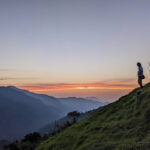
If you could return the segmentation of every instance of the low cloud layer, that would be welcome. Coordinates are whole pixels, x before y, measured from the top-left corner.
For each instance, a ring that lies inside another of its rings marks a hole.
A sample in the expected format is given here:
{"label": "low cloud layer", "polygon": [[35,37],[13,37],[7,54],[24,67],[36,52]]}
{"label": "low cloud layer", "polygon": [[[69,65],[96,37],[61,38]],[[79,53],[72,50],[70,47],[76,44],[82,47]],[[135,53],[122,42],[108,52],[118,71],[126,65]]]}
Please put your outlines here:
{"label": "low cloud layer", "polygon": [[36,91],[34,92],[44,91],[59,90],[80,89],[132,89],[136,87],[135,79],[128,79],[122,80],[124,79],[121,79],[117,80],[113,80],[98,82],[77,84],[73,83],[70,84],[66,83],[47,84],[26,84],[19,87],[22,88],[26,89],[30,91]]}
{"label": "low cloud layer", "polygon": [[0,81],[3,81],[17,79],[15,78],[0,78]]}

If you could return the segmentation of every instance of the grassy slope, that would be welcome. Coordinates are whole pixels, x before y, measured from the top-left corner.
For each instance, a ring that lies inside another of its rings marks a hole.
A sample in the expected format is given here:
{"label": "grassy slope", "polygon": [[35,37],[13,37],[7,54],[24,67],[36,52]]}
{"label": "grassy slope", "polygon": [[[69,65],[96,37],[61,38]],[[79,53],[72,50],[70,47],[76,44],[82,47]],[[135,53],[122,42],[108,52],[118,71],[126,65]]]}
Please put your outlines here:
{"label": "grassy slope", "polygon": [[144,88],[140,96],[137,96],[137,91],[140,89],[136,89],[128,95],[121,98],[117,101],[106,106],[98,111],[94,113],[88,118],[78,123],[77,123],[66,129],[57,135],[53,137],[51,137],[46,141],[42,143],[38,146],[36,150],[122,150],[120,149],[126,150],[133,149],[150,150],[150,84],[147,84]]}

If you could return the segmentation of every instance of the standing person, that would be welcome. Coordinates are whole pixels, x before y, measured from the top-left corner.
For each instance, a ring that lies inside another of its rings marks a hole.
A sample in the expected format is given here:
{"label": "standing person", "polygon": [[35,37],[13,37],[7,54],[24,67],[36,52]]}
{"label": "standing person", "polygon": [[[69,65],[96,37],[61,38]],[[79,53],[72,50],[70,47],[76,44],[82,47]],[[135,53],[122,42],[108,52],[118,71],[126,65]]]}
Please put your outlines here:
{"label": "standing person", "polygon": [[137,63],[138,69],[138,83],[140,86],[140,88],[143,88],[142,80],[146,77],[143,75],[143,68],[140,62]]}

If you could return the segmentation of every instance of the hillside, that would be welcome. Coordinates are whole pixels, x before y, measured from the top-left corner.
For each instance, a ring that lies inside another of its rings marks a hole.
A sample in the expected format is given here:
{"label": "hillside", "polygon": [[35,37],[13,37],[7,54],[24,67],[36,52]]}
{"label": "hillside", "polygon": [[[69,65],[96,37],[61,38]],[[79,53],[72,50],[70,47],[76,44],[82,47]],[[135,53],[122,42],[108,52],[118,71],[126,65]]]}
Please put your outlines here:
{"label": "hillside", "polygon": [[94,113],[88,118],[67,128],[60,133],[55,136],[51,137],[47,140],[41,143],[35,150],[132,150],[150,150],[150,83],[145,86],[140,94],[138,94],[141,89],[136,89],[127,95],[121,98],[117,101],[106,106]]}
{"label": "hillside", "polygon": [[[73,119],[74,117],[68,114],[66,116],[58,120],[46,125],[46,126],[43,127],[36,131],[42,135],[47,134],[51,134],[55,131],[57,131],[61,129],[63,127],[68,123],[73,124],[74,119]],[[96,109],[83,113],[78,113],[80,114],[75,117],[76,122],[78,122],[85,119],[86,118],[87,118],[94,112],[98,110]],[[99,109],[103,108],[101,107],[99,108],[97,109]]]}

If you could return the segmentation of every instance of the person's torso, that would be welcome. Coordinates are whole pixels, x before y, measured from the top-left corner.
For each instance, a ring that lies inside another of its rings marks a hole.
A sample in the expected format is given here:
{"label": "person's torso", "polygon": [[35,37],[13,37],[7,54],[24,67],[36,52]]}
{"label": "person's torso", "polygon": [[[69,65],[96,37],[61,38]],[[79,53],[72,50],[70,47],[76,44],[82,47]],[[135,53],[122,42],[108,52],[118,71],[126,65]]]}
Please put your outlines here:
{"label": "person's torso", "polygon": [[138,72],[138,76],[143,76],[143,70],[142,66],[140,66]]}

